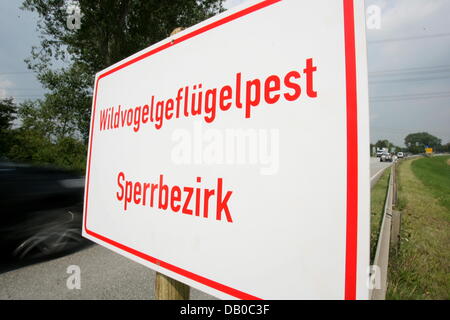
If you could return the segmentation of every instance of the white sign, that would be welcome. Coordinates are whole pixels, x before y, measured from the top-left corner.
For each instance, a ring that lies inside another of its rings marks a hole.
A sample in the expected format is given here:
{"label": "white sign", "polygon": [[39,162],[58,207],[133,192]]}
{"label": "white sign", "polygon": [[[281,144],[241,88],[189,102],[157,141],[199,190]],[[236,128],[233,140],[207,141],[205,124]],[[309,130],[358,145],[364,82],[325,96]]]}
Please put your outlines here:
{"label": "white sign", "polygon": [[368,299],[369,231],[369,169],[368,102],[364,10],[363,1],[329,1],[268,0],[251,1],[174,35],[98,73],[96,77],[87,168],[83,236],[155,270],[220,298],[263,299]]}

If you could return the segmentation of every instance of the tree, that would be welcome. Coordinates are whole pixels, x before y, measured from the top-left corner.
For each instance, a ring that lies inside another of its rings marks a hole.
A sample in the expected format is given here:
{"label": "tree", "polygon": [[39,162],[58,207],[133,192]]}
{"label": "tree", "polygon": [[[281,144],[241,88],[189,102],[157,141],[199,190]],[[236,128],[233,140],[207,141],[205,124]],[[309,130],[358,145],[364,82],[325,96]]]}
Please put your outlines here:
{"label": "tree", "polygon": [[0,130],[9,130],[11,127],[14,120],[16,119],[17,107],[13,101],[13,98],[2,98],[4,99],[0,99]]}
{"label": "tree", "polygon": [[418,153],[423,153],[426,147],[430,147],[434,149],[439,149],[441,146],[441,139],[438,138],[426,132],[421,132],[415,133],[410,134],[405,137],[405,144],[407,147],[409,152],[417,154]]}
{"label": "tree", "polygon": [[[85,149],[73,145],[78,141],[86,145],[89,134],[90,113],[92,104],[92,90],[95,73],[130,55],[143,49],[167,37],[175,27],[188,27],[222,11],[223,0],[173,0],[169,1],[153,0],[101,0],[97,1],[83,0],[77,1],[81,14],[80,28],[72,29],[68,27],[69,16],[66,11],[70,2],[63,0],[23,0],[22,9],[36,12],[39,16],[38,30],[42,33],[40,47],[33,47],[30,58],[26,60],[29,68],[35,71],[40,82],[48,91],[43,100],[22,104],[20,115],[23,125],[17,132],[15,147],[10,150],[10,157],[30,161],[70,164],[74,161],[65,158],[67,150],[61,144],[74,146],[68,151],[84,152],[79,157],[73,153],[69,153],[76,162],[85,157]],[[21,144],[27,146],[28,151],[19,150]],[[60,157],[54,154],[60,152]]]}
{"label": "tree", "polygon": [[[82,15],[79,29],[68,29],[68,21],[67,6],[71,3],[63,0],[25,0],[21,8],[39,13],[40,20],[38,27],[42,35],[41,47],[32,47],[32,57],[27,60],[29,67],[34,70],[43,86],[52,92],[47,98],[45,104],[54,111],[54,122],[62,122],[60,126],[64,133],[78,131],[86,144],[89,132],[89,118],[91,105],[93,81],[95,73],[146,47],[167,37],[175,27],[188,27],[222,11],[223,0],[173,0],[169,1],[153,0],[103,0],[99,1],[81,0],[77,2]],[[53,68],[55,58],[64,62],[65,68]]]}
{"label": "tree", "polygon": [[375,144],[374,146],[377,148],[387,148],[389,151],[393,149],[394,153],[395,152],[401,151],[401,148],[397,146],[396,146],[391,142],[388,140],[378,140]]}
{"label": "tree", "polygon": [[12,98],[4,98],[0,100],[0,157],[5,157],[8,149],[9,149],[11,140],[11,130],[14,120],[16,120],[17,112],[17,107]]}
{"label": "tree", "polygon": [[39,102],[37,107],[42,109],[42,114],[46,116],[45,120],[52,123],[52,133],[55,137],[60,138],[77,136],[82,139],[84,143],[87,143],[89,132],[90,112],[92,100],[91,76],[86,73],[82,66],[78,63],[74,63],[69,67],[60,69],[56,71],[48,70],[40,75],[41,82],[46,88],[50,90],[50,93],[46,94],[44,100]]}
{"label": "tree", "polygon": [[450,142],[448,142],[448,143],[442,146],[442,152],[446,152],[449,153],[450,151]]}
{"label": "tree", "polygon": [[378,140],[375,145],[376,148],[389,148],[392,146],[392,142],[391,144],[388,140]]}
{"label": "tree", "polygon": [[[90,75],[142,49],[167,37],[177,27],[187,27],[204,20],[223,10],[222,4],[224,0],[173,0],[169,1],[153,0],[102,0],[98,1],[86,0],[77,1],[82,15],[80,29],[70,30],[67,25],[68,14],[66,13],[67,1],[61,0],[26,0],[22,3],[24,9],[37,12],[42,20],[38,26],[43,36],[40,49],[34,48],[34,57],[42,58],[42,62],[47,63],[51,62],[52,57],[64,58],[68,55],[75,61],[83,64]],[[39,67],[46,67],[42,63]]]}
{"label": "tree", "polygon": [[52,164],[59,167],[84,171],[86,155],[86,145],[79,139],[65,135],[54,135],[61,128],[55,128],[55,123],[52,118],[53,114],[45,104],[45,101],[38,100],[34,101],[27,101],[21,104],[17,116],[21,123],[19,127],[13,129],[9,128],[6,135],[2,134],[1,137],[7,139],[7,143],[2,143],[2,156],[12,161],[19,162],[30,162],[36,164]]}

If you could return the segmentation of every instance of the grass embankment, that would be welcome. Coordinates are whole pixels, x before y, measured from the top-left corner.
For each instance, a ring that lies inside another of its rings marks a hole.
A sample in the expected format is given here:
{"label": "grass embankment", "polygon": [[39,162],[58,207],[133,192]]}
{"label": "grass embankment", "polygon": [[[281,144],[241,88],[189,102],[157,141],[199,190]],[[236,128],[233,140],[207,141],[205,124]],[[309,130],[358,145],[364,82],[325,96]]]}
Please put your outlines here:
{"label": "grass embankment", "polygon": [[373,262],[375,255],[378,238],[382,220],[386,197],[390,174],[390,167],[383,172],[383,173],[371,191],[371,229],[370,246],[370,250],[371,264]]}
{"label": "grass embankment", "polygon": [[450,299],[450,155],[430,158],[423,158],[412,160],[407,160],[401,163],[398,170],[398,209],[402,211],[400,250],[395,254],[391,254],[389,266],[387,299]]}

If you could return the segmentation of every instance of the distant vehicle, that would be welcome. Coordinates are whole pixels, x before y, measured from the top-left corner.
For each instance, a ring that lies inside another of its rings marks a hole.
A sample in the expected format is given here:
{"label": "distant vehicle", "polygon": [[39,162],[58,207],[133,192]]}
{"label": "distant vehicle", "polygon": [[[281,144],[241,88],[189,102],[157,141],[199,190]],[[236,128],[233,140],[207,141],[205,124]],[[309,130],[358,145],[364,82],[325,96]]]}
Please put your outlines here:
{"label": "distant vehicle", "polygon": [[404,156],[403,152],[398,152],[397,155],[398,158],[404,158]]}
{"label": "distant vehicle", "polygon": [[82,176],[66,171],[52,168],[38,167],[7,162],[0,162],[0,205],[2,216],[0,223],[0,260],[4,261],[15,260],[47,258],[79,247],[89,242],[81,236],[84,180]]}
{"label": "distant vehicle", "polygon": [[386,152],[382,154],[380,158],[380,162],[392,162],[394,159],[393,155],[389,154],[391,153]]}
{"label": "distant vehicle", "polygon": [[388,152],[388,149],[386,148],[377,148],[376,151],[376,156],[379,157],[380,157],[384,154]]}

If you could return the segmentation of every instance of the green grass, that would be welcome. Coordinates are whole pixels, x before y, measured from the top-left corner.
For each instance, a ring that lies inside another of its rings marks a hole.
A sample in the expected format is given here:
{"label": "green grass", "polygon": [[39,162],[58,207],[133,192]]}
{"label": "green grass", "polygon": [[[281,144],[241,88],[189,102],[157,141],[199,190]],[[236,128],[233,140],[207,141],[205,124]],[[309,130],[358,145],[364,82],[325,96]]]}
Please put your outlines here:
{"label": "green grass", "polygon": [[400,248],[396,253],[392,252],[390,259],[389,266],[387,299],[441,299],[448,300],[450,296],[450,211],[448,205],[448,197],[450,188],[448,156],[403,161],[398,168],[398,188],[399,206],[402,214]]}
{"label": "green grass", "polygon": [[373,262],[375,255],[378,238],[382,220],[383,214],[386,198],[390,174],[390,169],[386,169],[381,176],[371,191],[371,229],[370,248],[370,252],[371,262]]}
{"label": "green grass", "polygon": [[439,156],[435,157],[418,159],[412,163],[412,171],[430,191],[437,200],[445,207],[450,210],[450,156]]}

